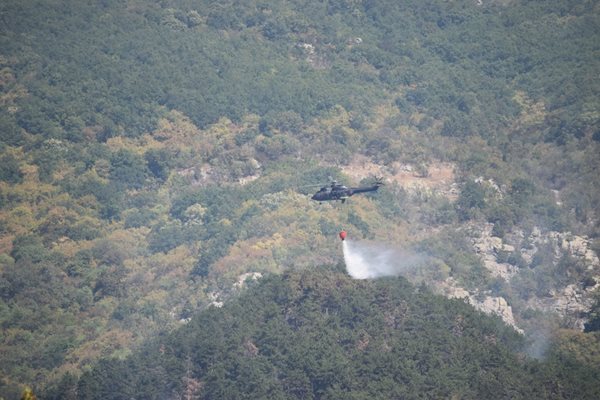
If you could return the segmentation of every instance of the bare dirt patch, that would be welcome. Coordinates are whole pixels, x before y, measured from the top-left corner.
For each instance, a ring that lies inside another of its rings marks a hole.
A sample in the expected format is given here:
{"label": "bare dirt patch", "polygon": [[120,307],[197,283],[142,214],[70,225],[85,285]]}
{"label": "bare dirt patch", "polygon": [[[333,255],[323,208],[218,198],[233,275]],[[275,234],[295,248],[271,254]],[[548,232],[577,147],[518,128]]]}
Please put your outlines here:
{"label": "bare dirt patch", "polygon": [[457,193],[454,170],[455,168],[452,163],[432,162],[428,166],[419,168],[413,165],[395,162],[388,166],[375,163],[365,156],[356,156],[351,163],[346,166],[341,167],[343,172],[354,180],[353,184],[357,183],[361,180],[370,177],[383,177],[384,181],[388,183],[395,183],[407,190],[422,190],[440,193],[451,199],[456,199]]}

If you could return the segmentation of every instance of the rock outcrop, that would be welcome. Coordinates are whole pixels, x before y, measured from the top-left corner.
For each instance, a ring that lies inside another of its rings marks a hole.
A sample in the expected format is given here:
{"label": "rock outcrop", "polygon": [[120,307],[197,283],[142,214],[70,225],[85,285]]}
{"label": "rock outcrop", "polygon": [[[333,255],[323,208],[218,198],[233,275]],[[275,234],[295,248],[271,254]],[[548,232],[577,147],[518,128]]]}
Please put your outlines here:
{"label": "rock outcrop", "polygon": [[478,235],[472,236],[472,244],[476,254],[480,255],[484,265],[490,272],[494,276],[499,276],[508,282],[518,271],[518,267],[502,261],[501,255],[514,252],[514,246],[503,242],[501,238],[492,235],[493,224],[487,223],[480,229]]}
{"label": "rock outcrop", "polygon": [[437,289],[441,291],[447,298],[454,298],[463,299],[477,309],[489,314],[499,315],[506,324],[511,326],[518,332],[523,333],[522,329],[518,327],[514,318],[512,307],[508,304],[507,300],[502,297],[495,297],[486,295],[483,300],[478,300],[478,296],[470,293],[465,289],[457,285],[454,279],[449,278],[437,285]]}
{"label": "rock outcrop", "polygon": [[[488,223],[481,226],[469,226],[469,232],[474,251],[481,257],[484,266],[493,276],[500,277],[508,283],[523,270],[535,268],[535,257],[545,251],[546,262],[557,264],[564,255],[572,257],[588,271],[585,275],[593,277],[587,283],[579,282],[573,282],[560,289],[549,290],[546,296],[542,297],[531,296],[527,301],[527,307],[547,312],[555,312],[569,320],[572,327],[582,329],[585,321],[581,316],[590,309],[592,300],[591,295],[600,285],[600,261],[597,255],[591,247],[591,241],[586,237],[574,235],[568,232],[551,232],[542,233],[539,228],[534,228],[530,234],[526,235],[523,231],[517,230],[509,233],[503,238],[493,236],[493,224]],[[514,326],[512,311],[508,312],[506,300],[502,298],[487,298],[478,306],[470,296],[470,302],[477,307],[501,315],[506,322]],[[518,262],[521,269],[507,261],[514,263]]]}

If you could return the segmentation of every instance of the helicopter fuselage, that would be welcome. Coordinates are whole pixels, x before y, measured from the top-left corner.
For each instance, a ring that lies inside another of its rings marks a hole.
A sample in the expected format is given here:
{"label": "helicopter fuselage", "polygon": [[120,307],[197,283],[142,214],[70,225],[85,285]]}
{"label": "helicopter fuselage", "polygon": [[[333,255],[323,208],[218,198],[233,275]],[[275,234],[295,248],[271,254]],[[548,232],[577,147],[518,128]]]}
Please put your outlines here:
{"label": "helicopter fuselage", "polygon": [[343,203],[349,197],[355,194],[360,193],[375,191],[379,190],[380,184],[378,183],[374,185],[366,187],[359,187],[349,188],[343,185],[334,185],[322,187],[319,191],[312,196],[311,199],[322,202],[323,201],[335,201],[339,200]]}

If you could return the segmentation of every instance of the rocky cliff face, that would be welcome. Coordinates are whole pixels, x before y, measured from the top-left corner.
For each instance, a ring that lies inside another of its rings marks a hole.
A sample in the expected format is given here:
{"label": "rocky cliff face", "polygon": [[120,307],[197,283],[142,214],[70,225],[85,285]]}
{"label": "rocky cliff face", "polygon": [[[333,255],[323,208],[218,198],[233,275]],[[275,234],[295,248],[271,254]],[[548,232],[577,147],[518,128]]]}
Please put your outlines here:
{"label": "rocky cliff face", "polygon": [[[532,289],[531,294],[518,311],[528,309],[554,313],[568,321],[573,328],[583,330],[585,321],[581,315],[590,309],[592,302],[592,294],[600,285],[600,260],[591,247],[591,241],[587,238],[568,233],[552,232],[542,233],[537,227],[527,236],[521,231],[514,232],[504,238],[492,236],[493,224],[486,224],[482,226],[474,225],[467,227],[474,251],[481,257],[484,266],[493,276],[501,278],[510,286],[513,279],[535,267],[536,259],[539,250],[552,252],[545,261],[557,265],[565,255],[572,257],[584,269],[587,282],[578,281],[575,276],[573,281],[562,287],[550,289],[542,296],[536,295]],[[513,326],[517,331],[524,332],[519,326],[509,299],[499,296],[494,296],[489,292],[477,290],[469,291],[462,287],[451,277],[436,284],[436,289],[449,298],[461,298],[484,312],[500,316],[507,324]],[[507,261],[520,264],[514,265]]]}
{"label": "rocky cliff face", "polygon": [[[569,271],[560,271],[560,260],[567,256],[572,258],[580,267],[586,277],[586,282],[581,281],[581,276],[573,276],[571,281],[563,287],[550,289],[542,296],[533,294],[527,299],[526,308],[548,312],[556,312],[562,317],[568,318],[574,328],[582,329],[585,321],[581,315],[591,307],[591,294],[600,286],[600,260],[591,247],[591,243],[588,238],[567,233],[551,232],[542,233],[539,228],[534,228],[530,234],[526,234],[522,231],[515,231],[501,238],[492,235],[493,224],[489,223],[482,226],[469,226],[469,231],[474,251],[481,256],[484,265],[492,275],[503,279],[509,284],[520,274],[534,269],[539,261],[540,253],[548,252],[551,254],[542,254],[545,258],[544,262],[552,264],[560,272],[569,275]],[[446,291],[450,297],[467,297],[474,306],[490,313],[500,315],[506,323],[517,327],[511,307],[503,297],[485,296],[483,300],[476,300],[475,296],[452,286],[453,282],[448,282]]]}
{"label": "rocky cliff face", "polygon": [[495,297],[487,295],[482,296],[478,293],[471,293],[465,289],[457,285],[456,281],[452,278],[449,278],[437,285],[437,289],[447,297],[450,298],[458,298],[464,300],[476,308],[486,313],[500,316],[505,323],[515,328],[518,332],[523,333],[522,329],[518,327],[514,317],[512,308],[503,297]]}
{"label": "rocky cliff face", "polygon": [[475,251],[482,259],[484,265],[490,272],[493,276],[497,276],[509,281],[518,271],[517,267],[503,260],[501,256],[503,254],[515,252],[515,247],[505,242],[500,238],[492,235],[493,224],[488,223],[479,229],[470,227],[472,238],[472,244]]}

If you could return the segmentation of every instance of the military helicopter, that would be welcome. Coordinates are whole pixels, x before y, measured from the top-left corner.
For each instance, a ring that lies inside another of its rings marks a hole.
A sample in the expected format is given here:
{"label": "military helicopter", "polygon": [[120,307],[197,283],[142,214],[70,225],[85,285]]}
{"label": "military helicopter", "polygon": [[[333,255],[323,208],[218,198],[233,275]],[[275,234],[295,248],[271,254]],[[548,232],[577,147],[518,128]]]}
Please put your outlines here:
{"label": "military helicopter", "polygon": [[310,198],[320,202],[325,201],[335,201],[339,200],[343,203],[345,203],[346,199],[354,194],[377,191],[382,184],[383,186],[382,178],[376,178],[374,184],[370,186],[362,187],[348,187],[339,183],[335,180],[331,179],[331,182],[329,186],[324,186]]}

